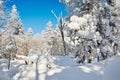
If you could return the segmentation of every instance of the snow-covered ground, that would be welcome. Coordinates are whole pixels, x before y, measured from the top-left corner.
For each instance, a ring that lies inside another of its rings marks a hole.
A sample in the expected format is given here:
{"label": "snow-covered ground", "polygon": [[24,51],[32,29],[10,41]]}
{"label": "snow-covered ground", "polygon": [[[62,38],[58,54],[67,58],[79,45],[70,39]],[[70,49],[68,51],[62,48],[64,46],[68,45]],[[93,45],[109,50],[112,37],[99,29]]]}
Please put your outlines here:
{"label": "snow-covered ground", "polygon": [[[120,64],[117,63],[120,63],[120,57],[113,57],[105,61],[98,63],[86,64],[88,63],[82,64],[77,65],[71,57],[72,56],[67,56],[57,57],[57,62],[56,60],[55,64],[50,63],[51,61],[44,56],[39,56],[33,64],[26,65],[24,61],[25,60],[15,60],[11,61],[11,67],[9,71],[7,69],[7,60],[0,60],[0,80],[103,80],[104,77],[104,80],[110,80],[110,79],[107,78],[111,75],[107,75],[112,71],[114,73],[116,73],[116,71],[120,72],[120,69],[117,68],[120,67]],[[119,76],[119,79],[117,79],[118,77],[115,79],[116,78],[111,79],[111,80],[119,80],[120,78]],[[114,72],[114,64],[115,65],[117,64],[116,68]],[[105,74],[104,76],[104,72],[105,70]],[[114,77],[114,76],[115,75],[111,76]],[[112,62],[113,64],[110,63]],[[111,70],[112,68],[113,70]],[[118,62],[115,62],[116,61]]]}
{"label": "snow-covered ground", "polygon": [[103,76],[104,80],[120,80],[120,57],[116,57],[115,59],[113,58],[110,59],[114,59],[114,60],[110,60],[112,61],[105,67],[104,71],[104,75]]}

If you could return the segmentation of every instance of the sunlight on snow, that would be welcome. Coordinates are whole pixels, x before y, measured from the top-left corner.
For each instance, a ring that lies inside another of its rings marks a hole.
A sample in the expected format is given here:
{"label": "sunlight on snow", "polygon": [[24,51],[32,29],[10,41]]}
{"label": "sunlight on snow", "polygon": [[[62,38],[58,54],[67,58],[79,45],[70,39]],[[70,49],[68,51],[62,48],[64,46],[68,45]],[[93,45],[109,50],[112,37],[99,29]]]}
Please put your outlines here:
{"label": "sunlight on snow", "polygon": [[98,66],[99,65],[94,65],[92,69],[95,71],[101,73],[99,74],[103,74],[103,72],[102,67]]}
{"label": "sunlight on snow", "polygon": [[85,66],[80,66],[80,67],[84,72],[89,73],[92,71],[91,69]]}
{"label": "sunlight on snow", "polygon": [[55,75],[53,74],[59,73],[63,71],[63,68],[58,68],[60,69],[57,68],[55,69],[51,69],[53,70],[48,71],[47,75],[50,76]]}
{"label": "sunlight on snow", "polygon": [[45,80],[46,75],[47,74],[44,73],[40,74],[40,80]]}
{"label": "sunlight on snow", "polygon": [[97,71],[101,69],[102,68],[96,65],[95,65],[92,67],[94,68],[92,69]]}

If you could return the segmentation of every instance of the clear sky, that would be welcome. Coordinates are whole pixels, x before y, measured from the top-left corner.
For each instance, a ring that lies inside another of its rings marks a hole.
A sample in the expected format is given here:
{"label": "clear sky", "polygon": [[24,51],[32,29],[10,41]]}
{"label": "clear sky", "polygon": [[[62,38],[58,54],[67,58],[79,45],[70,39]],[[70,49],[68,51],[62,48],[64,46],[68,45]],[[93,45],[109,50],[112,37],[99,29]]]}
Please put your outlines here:
{"label": "clear sky", "polygon": [[64,17],[66,15],[65,6],[64,4],[59,2],[59,0],[12,0],[5,5],[8,6],[10,9],[12,5],[15,4],[17,8],[18,11],[23,23],[25,30],[25,31],[30,27],[32,28],[34,33],[40,32],[41,30],[45,29],[46,25],[46,24],[49,20],[52,21],[54,28],[55,28],[57,23],[56,19],[51,12],[52,9],[57,15],[58,16],[61,12],[62,11]]}

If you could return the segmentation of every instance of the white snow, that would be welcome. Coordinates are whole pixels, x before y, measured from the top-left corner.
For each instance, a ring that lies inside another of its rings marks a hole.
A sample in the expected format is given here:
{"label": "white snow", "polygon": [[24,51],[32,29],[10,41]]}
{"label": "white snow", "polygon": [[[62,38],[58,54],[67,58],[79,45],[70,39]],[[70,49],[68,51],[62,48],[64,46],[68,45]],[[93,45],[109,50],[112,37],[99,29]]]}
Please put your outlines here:
{"label": "white snow", "polygon": [[118,57],[113,61],[112,61],[105,67],[104,71],[104,75],[102,76],[104,76],[104,80],[120,80],[120,57]]}
{"label": "white snow", "polygon": [[[49,58],[46,57],[47,56],[38,55],[38,56],[35,63],[27,65],[25,65],[24,60],[12,60],[11,62],[11,66],[10,70],[7,70],[7,65],[8,61],[3,59],[1,60],[0,61],[0,80],[33,80],[103,80],[104,77],[104,80],[119,80],[120,78],[119,76],[120,72],[120,68],[119,70],[120,64],[120,59],[119,57],[115,57],[108,59],[107,60],[100,63],[93,63],[89,64],[85,63],[86,64],[80,64],[78,65],[74,60],[72,56],[60,56],[53,59],[58,61],[55,62],[55,64],[50,62]],[[48,63],[49,65],[50,67],[48,67]],[[50,58],[51,60],[52,58],[52,57]],[[53,64],[54,64],[54,68],[53,65]],[[34,54],[33,56],[35,56]]]}
{"label": "white snow", "polygon": [[13,5],[12,7],[11,14],[10,14],[12,18],[10,18],[14,20],[16,17],[17,19],[17,12],[16,5]]}
{"label": "white snow", "polygon": [[57,65],[60,66],[67,66],[65,67],[69,66],[73,66],[77,65],[77,64],[72,56],[59,56],[61,57],[57,57]]}
{"label": "white snow", "polygon": [[77,30],[81,28],[79,27],[87,24],[87,20],[88,16],[84,17],[86,18],[75,16],[77,15],[73,15],[72,17],[71,15],[70,21],[72,22],[68,23],[68,27],[74,30],[74,29],[78,29]]}
{"label": "white snow", "polygon": [[[102,68],[99,67],[101,66],[93,65],[94,66],[90,65],[82,65],[80,66],[66,67],[62,69],[59,70],[59,73],[57,73],[51,76],[47,75],[46,80],[55,80],[53,79],[58,80],[101,80],[102,79],[102,75],[101,72]],[[57,69],[53,70],[56,71],[56,70]]]}

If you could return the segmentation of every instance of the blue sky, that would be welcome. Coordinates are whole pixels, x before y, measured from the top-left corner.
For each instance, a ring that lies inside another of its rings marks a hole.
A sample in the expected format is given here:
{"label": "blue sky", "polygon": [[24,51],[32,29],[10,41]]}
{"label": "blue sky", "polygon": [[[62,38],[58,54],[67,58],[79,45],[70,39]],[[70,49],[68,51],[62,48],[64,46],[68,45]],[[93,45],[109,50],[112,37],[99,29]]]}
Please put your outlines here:
{"label": "blue sky", "polygon": [[65,6],[64,4],[59,2],[59,0],[12,0],[5,5],[8,6],[10,9],[12,5],[15,4],[17,8],[18,11],[23,23],[25,30],[25,31],[30,27],[32,28],[34,33],[40,32],[40,31],[45,29],[46,25],[46,24],[49,20],[52,21],[54,29],[57,23],[56,19],[51,12],[51,10],[55,10],[54,11],[57,15],[58,16],[61,12],[62,11],[64,17],[66,15]]}

